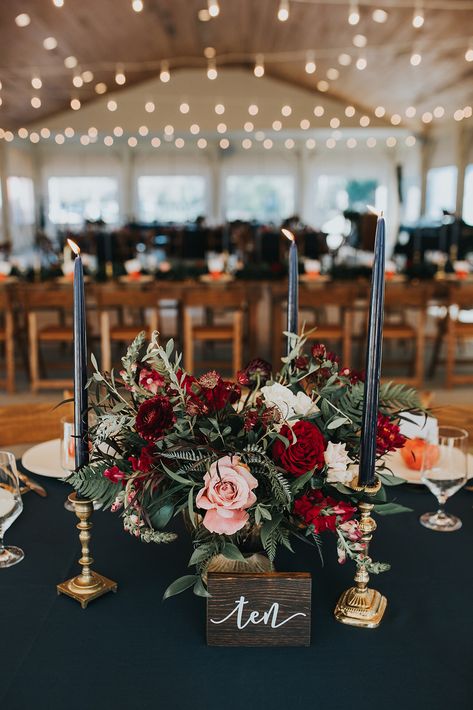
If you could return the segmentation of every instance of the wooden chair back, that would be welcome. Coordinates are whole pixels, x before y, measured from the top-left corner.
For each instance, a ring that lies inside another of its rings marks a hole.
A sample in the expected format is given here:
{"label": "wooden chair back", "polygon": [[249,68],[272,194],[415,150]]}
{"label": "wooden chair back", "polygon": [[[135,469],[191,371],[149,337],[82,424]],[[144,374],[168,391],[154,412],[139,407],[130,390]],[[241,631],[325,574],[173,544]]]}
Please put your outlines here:
{"label": "wooden chair back", "polygon": [[306,283],[302,284],[299,290],[299,306],[303,308],[316,308],[322,306],[335,306],[348,308],[352,306],[357,294],[356,287],[350,284],[344,284],[332,283],[328,285],[322,282],[319,284],[315,283],[311,284]]}
{"label": "wooden chair back", "polygon": [[457,305],[462,308],[467,309],[473,309],[473,283],[460,283],[456,284],[452,284],[449,290],[449,301],[450,305]]}
{"label": "wooden chair back", "polygon": [[0,447],[5,447],[28,443],[32,444],[60,437],[62,417],[73,417],[73,406],[71,402],[55,409],[55,403],[28,403],[28,405],[23,404],[3,406],[0,407]]}
{"label": "wooden chair back", "polygon": [[385,308],[405,308],[418,309],[427,308],[428,303],[432,296],[433,292],[433,288],[432,284],[420,283],[397,283],[388,281],[385,285]]}
{"label": "wooden chair back", "polygon": [[247,300],[247,293],[244,287],[239,285],[217,284],[210,284],[200,287],[193,287],[183,293],[183,303],[185,307],[200,307],[220,309],[242,309],[246,306]]}
{"label": "wooden chair back", "polygon": [[26,310],[40,310],[57,309],[72,310],[73,302],[73,290],[72,285],[52,284],[37,284],[25,285],[18,289],[18,296],[20,301]]}
{"label": "wooden chair back", "polygon": [[103,309],[120,307],[139,308],[148,308],[155,307],[157,304],[159,293],[155,285],[151,284],[131,286],[127,284],[123,286],[105,286],[96,290],[96,297],[98,308]]}

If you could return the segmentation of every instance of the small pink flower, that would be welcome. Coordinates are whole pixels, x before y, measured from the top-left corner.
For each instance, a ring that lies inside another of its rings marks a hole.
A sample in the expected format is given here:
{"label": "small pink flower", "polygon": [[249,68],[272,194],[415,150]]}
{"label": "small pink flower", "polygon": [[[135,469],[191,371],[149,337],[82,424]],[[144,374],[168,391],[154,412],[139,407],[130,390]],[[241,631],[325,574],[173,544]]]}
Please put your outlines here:
{"label": "small pink flower", "polygon": [[222,534],[231,535],[243,528],[250,517],[245,510],[256,502],[256,495],[251,491],[258,486],[258,482],[251,474],[247,465],[241,463],[238,456],[224,456],[212,464],[204,477],[204,486],[197,495],[196,500],[197,507],[207,510],[203,520],[203,525],[211,532]]}
{"label": "small pink flower", "polygon": [[362,536],[362,532],[361,531],[357,520],[352,519],[342,523],[339,527],[343,532],[345,538],[347,538],[351,541],[356,542],[360,540]]}
{"label": "small pink flower", "polygon": [[156,370],[142,369],[141,368],[139,376],[139,385],[154,395],[157,394],[158,390],[164,385],[164,378]]}

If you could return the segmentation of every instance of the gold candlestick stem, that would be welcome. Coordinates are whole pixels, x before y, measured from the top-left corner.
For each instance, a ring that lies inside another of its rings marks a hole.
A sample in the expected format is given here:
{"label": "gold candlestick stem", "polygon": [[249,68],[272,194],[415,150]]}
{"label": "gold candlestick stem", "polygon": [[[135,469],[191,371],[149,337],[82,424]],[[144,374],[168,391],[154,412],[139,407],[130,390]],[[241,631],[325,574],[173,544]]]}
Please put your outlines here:
{"label": "gold candlestick stem", "polygon": [[[369,577],[364,560],[369,555],[369,544],[377,527],[375,520],[370,516],[375,504],[367,502],[361,502],[358,507],[361,513],[360,528],[362,535],[361,541],[364,545],[363,558],[358,562],[354,580],[356,585],[343,592],[339,599],[334,611],[335,618],[341,623],[366,628],[376,628],[381,623],[387,603],[386,598],[377,591],[368,587]],[[369,495],[373,495],[379,490],[380,486],[379,482],[371,488],[365,487],[364,491]],[[355,490],[364,490],[355,484]]]}
{"label": "gold candlestick stem", "polygon": [[93,571],[90,567],[94,561],[90,554],[89,544],[91,536],[90,531],[92,527],[90,520],[93,510],[93,501],[77,499],[77,495],[74,491],[68,498],[69,502],[73,505],[75,513],[80,521],[76,526],[79,531],[79,537],[81,544],[81,556],[79,560],[82,570],[79,575],[57,585],[57,593],[67,595],[80,602],[83,609],[87,607],[89,602],[110,591],[117,592],[117,583]]}

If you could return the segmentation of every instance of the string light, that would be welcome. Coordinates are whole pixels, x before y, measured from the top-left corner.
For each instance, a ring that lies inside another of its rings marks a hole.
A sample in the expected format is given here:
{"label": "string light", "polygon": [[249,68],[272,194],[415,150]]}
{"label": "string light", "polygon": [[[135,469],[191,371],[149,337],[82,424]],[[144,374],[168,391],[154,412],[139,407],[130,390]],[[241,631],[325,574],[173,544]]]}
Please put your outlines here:
{"label": "string light", "polygon": [[221,134],[225,133],[227,130],[227,125],[224,123],[219,123],[217,126],[217,132]]}
{"label": "string light", "polygon": [[251,148],[252,147],[252,143],[251,139],[247,138],[245,139],[243,139],[242,144],[243,149],[247,150]]}
{"label": "string light", "polygon": [[207,77],[209,80],[213,80],[217,79],[218,74],[215,59],[210,59],[208,60],[207,71]]}
{"label": "string light", "polygon": [[473,62],[473,40],[471,40],[467,49],[465,53],[465,60],[468,62]]}
{"label": "string light", "polygon": [[263,142],[263,147],[268,150],[272,148],[273,146],[273,142],[270,138],[266,138]]}
{"label": "string light", "polygon": [[58,8],[62,8],[64,5],[64,0],[53,0],[53,4]]}
{"label": "string light", "polygon": [[338,61],[341,66],[349,66],[352,62],[352,58],[349,54],[345,53],[341,53],[338,57]]}
{"label": "string light", "polygon": [[179,111],[183,114],[188,114],[190,110],[190,107],[188,103],[186,102],[182,102],[179,107]]}
{"label": "string light", "polygon": [[145,103],[145,111],[148,113],[153,113],[155,110],[155,104],[153,101],[149,101]]}
{"label": "string light", "polygon": [[74,137],[75,133],[74,129],[71,127],[66,127],[66,128],[64,131],[65,136],[69,138],[70,138]]}
{"label": "string light", "polygon": [[208,59],[215,58],[216,56],[216,49],[213,47],[209,46],[204,49],[204,56]]}
{"label": "string light", "polygon": [[272,126],[273,130],[277,132],[281,130],[282,128],[282,122],[279,120],[275,120],[274,122],[273,120]]}
{"label": "string light", "polygon": [[198,17],[199,21],[203,22],[207,22],[211,20],[212,19],[207,9],[205,8],[204,8],[198,11]]}
{"label": "string light", "polygon": [[317,84],[317,88],[319,91],[324,93],[324,92],[328,91],[329,87],[329,83],[325,80],[320,80]]}
{"label": "string light", "polygon": [[412,106],[410,106],[406,108],[405,113],[406,117],[410,118],[414,118],[416,114],[416,108]]}
{"label": "string light", "polygon": [[310,127],[310,121],[307,119],[302,119],[300,122],[300,126],[301,130],[308,130]]}
{"label": "string light", "polygon": [[73,85],[77,88],[81,88],[83,85],[83,80],[79,73],[78,75],[77,72],[73,77],[72,81]]}
{"label": "string light", "polygon": [[416,29],[420,29],[424,24],[425,19],[423,10],[421,2],[416,2],[416,7],[415,5],[412,21],[412,26]]}
{"label": "string light", "polygon": [[149,132],[149,128],[145,125],[143,125],[139,127],[138,132],[140,136],[145,137],[147,136]]}
{"label": "string light", "polygon": [[220,104],[216,104],[214,108],[216,114],[219,115],[223,115],[225,111],[225,107],[223,104],[219,103]]}
{"label": "string light", "polygon": [[376,117],[380,118],[384,117],[386,113],[386,109],[382,106],[377,106],[374,112]]}
{"label": "string light", "polygon": [[326,144],[327,148],[331,149],[335,148],[336,144],[336,140],[333,138],[328,138],[326,142]]}
{"label": "string light", "polygon": [[252,132],[254,129],[254,124],[251,122],[249,121],[245,122],[243,129],[244,127],[245,132]]}
{"label": "string light", "polygon": [[56,48],[58,44],[57,39],[51,36],[46,38],[43,41],[43,46],[45,50],[50,51],[56,49]]}
{"label": "string light", "polygon": [[248,108],[248,111],[249,115],[254,116],[256,116],[257,115],[259,111],[259,107],[255,104],[250,104]]}
{"label": "string light", "polygon": [[347,106],[345,109],[345,113],[346,117],[351,118],[354,116],[356,111],[354,107],[352,106]]}
{"label": "string light", "polygon": [[367,39],[365,35],[361,34],[355,34],[353,38],[353,45],[357,47],[358,48],[362,48],[366,47],[367,43]]}
{"label": "string light", "polygon": [[289,139],[286,139],[284,144],[286,148],[286,149],[290,150],[294,148],[295,144],[295,141],[291,138],[287,138]]}
{"label": "string light", "polygon": [[316,69],[315,54],[313,51],[309,51],[306,55],[305,71],[307,74],[311,74],[315,73]]}
{"label": "string light", "polygon": [[70,105],[71,109],[75,111],[79,110],[81,107],[81,103],[79,99],[76,98],[71,100]]}
{"label": "string light", "polygon": [[36,132],[32,132],[29,137],[31,142],[35,144],[39,142],[40,138],[39,134]]}
{"label": "string light", "polygon": [[158,138],[160,137],[154,137],[151,139],[151,143],[152,147],[157,148],[161,145],[161,140]]}
{"label": "string light", "polygon": [[100,95],[104,94],[107,90],[107,86],[105,83],[101,82],[100,82],[95,85],[95,92]]}
{"label": "string light", "polygon": [[357,146],[357,142],[355,138],[352,137],[347,140],[346,143],[347,148],[352,149],[353,149]]}
{"label": "string light", "polygon": [[32,77],[31,82],[32,87],[37,90],[41,89],[42,85],[42,81],[40,77],[36,75]]}
{"label": "string light", "polygon": [[192,124],[190,127],[190,132],[192,135],[196,135],[199,134],[200,130],[200,128],[198,124]]}
{"label": "string light", "polygon": [[288,20],[289,18],[289,0],[280,0],[279,8],[277,17],[280,22],[284,22]]}
{"label": "string light", "polygon": [[104,144],[108,147],[112,146],[114,142],[114,140],[112,136],[108,135],[104,137]]}
{"label": "string light", "polygon": [[371,137],[367,139],[366,144],[368,148],[373,148],[376,146],[377,142],[375,138],[373,137]]}
{"label": "string light", "polygon": [[207,146],[207,140],[204,138],[199,138],[197,142],[197,145],[199,149],[205,149]]}
{"label": "string light", "polygon": [[338,79],[340,75],[339,71],[335,68],[334,67],[330,67],[327,71],[326,75],[329,80],[334,81]]}
{"label": "string light", "polygon": [[167,61],[164,60],[161,62],[160,73],[159,77],[161,82],[166,83],[170,81],[170,74],[169,65]]}
{"label": "string light", "polygon": [[351,0],[349,6],[348,23],[353,26],[356,26],[360,20],[360,16],[358,4],[352,0]]}
{"label": "string light", "polygon": [[319,106],[314,107],[314,108],[313,112],[316,117],[319,118],[323,116],[325,112],[325,110],[323,106],[317,105]]}
{"label": "string light", "polygon": [[210,17],[214,18],[218,16],[220,12],[220,8],[219,5],[218,0],[208,0],[208,12],[210,16]]}
{"label": "string light", "polygon": [[410,60],[410,64],[413,66],[419,66],[422,61],[422,57],[420,53],[416,52],[415,52],[411,55]]}
{"label": "string light", "polygon": [[39,109],[41,106],[41,100],[39,97],[35,96],[33,96],[30,101],[31,105],[34,109]]}
{"label": "string light", "polygon": [[433,119],[433,114],[430,112],[424,112],[422,116],[422,121],[425,123],[430,123]]}
{"label": "string light", "polygon": [[443,117],[445,114],[445,110],[443,106],[438,106],[434,108],[433,113],[434,117],[439,119]]}
{"label": "string light", "polygon": [[416,137],[411,135],[406,137],[405,142],[406,146],[411,147],[412,147],[415,145],[416,141]]}
{"label": "string light", "polygon": [[464,117],[464,111],[460,109],[459,109],[455,111],[453,117],[455,121],[461,121]]}
{"label": "string light", "polygon": [[365,69],[367,66],[367,61],[365,57],[359,57],[356,62],[356,68],[361,71]]}
{"label": "string light", "polygon": [[44,127],[40,129],[40,134],[43,139],[47,139],[51,136],[51,132],[49,128],[45,127]]}
{"label": "string light", "polygon": [[22,28],[26,27],[30,24],[31,20],[30,16],[26,13],[21,13],[15,17],[15,22],[18,27]]}
{"label": "string light", "polygon": [[87,132],[90,138],[93,139],[97,138],[98,134],[98,131],[96,127],[92,126],[90,128],[89,126],[88,132]]}
{"label": "string light", "polygon": [[115,82],[119,85],[124,85],[126,82],[126,77],[124,71],[124,69],[122,65],[117,65],[117,67],[115,75]]}
{"label": "string light", "polygon": [[143,2],[142,0],[133,0],[132,3],[132,9],[137,13],[143,12],[142,11],[144,7]]}
{"label": "string light", "polygon": [[113,133],[115,137],[122,137],[124,132],[122,127],[121,126],[117,126],[113,129]]}
{"label": "string light", "polygon": [[388,13],[384,10],[379,8],[374,10],[373,9],[372,17],[373,21],[382,24],[386,22],[388,18]]}
{"label": "string light", "polygon": [[224,138],[220,140],[219,145],[221,149],[225,150],[229,147],[230,143],[228,139],[226,138]]}
{"label": "string light", "polygon": [[177,138],[174,143],[176,147],[176,148],[181,149],[184,147],[185,143],[184,139],[182,138]]}
{"label": "string light", "polygon": [[107,109],[112,112],[116,111],[118,107],[118,105],[116,101],[114,100],[109,100],[107,103]]}
{"label": "string light", "polygon": [[256,54],[256,59],[254,69],[254,73],[255,77],[259,78],[263,77],[265,72],[264,63],[264,58],[262,54],[258,54],[257,56]]}
{"label": "string light", "polygon": [[71,55],[64,59],[64,64],[66,68],[71,69],[75,68],[77,66],[78,62],[77,58],[75,56]]}
{"label": "string light", "polygon": [[22,128],[18,129],[18,136],[22,139],[26,139],[28,136],[28,130],[25,128]]}
{"label": "string light", "polygon": [[307,149],[312,150],[316,147],[316,143],[315,139],[311,138],[310,138],[306,140],[305,144]]}
{"label": "string light", "polygon": [[398,125],[401,123],[402,119],[400,115],[395,113],[391,117],[391,121],[392,125]]}
{"label": "string light", "polygon": [[292,114],[292,110],[291,106],[287,105],[284,105],[281,110],[281,114],[285,117],[288,117]]}
{"label": "string light", "polygon": [[132,136],[130,137],[129,137],[127,142],[130,147],[136,147],[138,141],[137,141],[136,137]]}
{"label": "string light", "polygon": [[84,70],[81,75],[84,82],[85,83],[90,83],[94,80],[94,76],[93,72],[89,70]]}
{"label": "string light", "polygon": [[174,128],[171,124],[167,124],[164,128],[164,134],[167,136],[172,136],[174,133]]}
{"label": "string light", "polygon": [[389,147],[395,147],[397,143],[397,139],[395,137],[391,136],[386,139],[386,145]]}
{"label": "string light", "polygon": [[332,129],[336,129],[339,128],[340,124],[340,120],[336,117],[332,117],[334,118],[330,119],[330,126]]}

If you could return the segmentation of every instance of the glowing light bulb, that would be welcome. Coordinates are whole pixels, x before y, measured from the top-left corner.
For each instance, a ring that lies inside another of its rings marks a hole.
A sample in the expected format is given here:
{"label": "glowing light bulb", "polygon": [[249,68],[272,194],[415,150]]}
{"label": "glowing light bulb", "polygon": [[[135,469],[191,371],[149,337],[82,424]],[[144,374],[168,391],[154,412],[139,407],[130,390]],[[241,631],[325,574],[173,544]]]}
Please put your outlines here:
{"label": "glowing light bulb", "polygon": [[422,61],[422,57],[420,53],[416,52],[411,55],[410,60],[410,64],[413,66],[419,66]]}
{"label": "glowing light bulb", "polygon": [[315,55],[314,52],[307,52],[306,57],[305,71],[307,74],[311,74],[315,73],[316,69]]}
{"label": "glowing light bulb", "polygon": [[32,97],[30,102],[32,107],[35,109],[37,109],[41,107],[41,100],[39,97],[35,96],[33,97]]}
{"label": "glowing light bulb", "polygon": [[112,112],[116,111],[118,107],[118,105],[116,101],[114,100],[109,100],[107,103],[107,109]]}
{"label": "glowing light bulb", "polygon": [[367,61],[365,57],[359,57],[356,62],[356,68],[361,71],[365,69],[367,66]]}
{"label": "glowing light bulb", "polygon": [[353,117],[354,116],[356,111],[354,107],[352,106],[347,106],[345,109],[345,115],[349,118]]}
{"label": "glowing light bulb", "polygon": [[95,92],[100,95],[104,94],[107,90],[107,86],[105,83],[101,82],[100,82],[95,85]]}
{"label": "glowing light bulb", "polygon": [[210,16],[210,17],[214,18],[218,16],[220,12],[220,8],[219,5],[218,0],[208,0],[208,12]]}
{"label": "glowing light bulb", "polygon": [[190,109],[190,107],[188,103],[186,102],[184,102],[180,104],[179,109],[182,114],[186,114],[189,113]]}
{"label": "glowing light bulb", "polygon": [[209,80],[213,80],[217,79],[218,73],[217,71],[215,59],[211,59],[208,61],[207,72],[207,77]]}
{"label": "glowing light bulb", "polygon": [[341,66],[349,66],[352,62],[352,58],[349,54],[345,53],[341,53],[338,57],[338,61]]}
{"label": "glowing light bulb", "polygon": [[286,149],[290,150],[294,148],[295,144],[295,141],[291,138],[289,138],[285,140],[284,144]]}
{"label": "glowing light bulb", "polygon": [[70,55],[64,59],[64,64],[66,68],[72,69],[76,67],[78,63],[78,61],[76,57],[72,55]]}
{"label": "glowing light bulb", "polygon": [[132,9],[137,13],[142,12],[143,8],[144,10],[144,5],[142,0],[133,0],[132,3]]}
{"label": "glowing light bulb", "polygon": [[43,46],[45,50],[49,51],[54,50],[57,46],[58,44],[57,39],[51,36],[46,38],[43,41]]}
{"label": "glowing light bulb", "polygon": [[155,110],[155,103],[151,101],[149,101],[145,103],[145,111],[149,113],[153,113]]}
{"label": "glowing light bulb", "polygon": [[117,66],[117,68],[115,76],[115,82],[119,85],[124,85],[126,82],[126,77],[124,72],[124,68],[121,66]]}
{"label": "glowing light bulb", "polygon": [[255,77],[260,78],[264,75],[265,71],[264,64],[264,59],[263,55],[259,54],[256,58],[254,69],[254,73]]}
{"label": "glowing light bulb", "polygon": [[248,113],[252,116],[256,116],[258,113],[259,109],[257,105],[255,104],[251,104],[248,108]]}
{"label": "glowing light bulb", "polygon": [[384,10],[379,8],[374,10],[373,9],[372,17],[373,21],[382,24],[386,22],[388,18],[388,13]]}
{"label": "glowing light bulb", "polygon": [[166,83],[170,81],[170,76],[169,65],[167,61],[162,61],[161,64],[160,73],[159,77],[161,82]]}
{"label": "glowing light bulb", "polygon": [[421,28],[424,24],[425,19],[424,14],[422,7],[421,7],[419,3],[416,8],[414,10],[412,21],[412,26],[417,29]]}
{"label": "glowing light bulb", "polygon": [[289,0],[280,0],[279,8],[277,17],[280,22],[284,22],[288,20],[289,18]]}
{"label": "glowing light bulb", "polygon": [[18,27],[23,28],[29,25],[31,21],[31,20],[30,16],[26,13],[21,13],[15,17],[15,22]]}
{"label": "glowing light bulb", "polygon": [[353,26],[356,26],[360,20],[360,16],[358,4],[355,2],[351,1],[349,6],[348,23]]}

